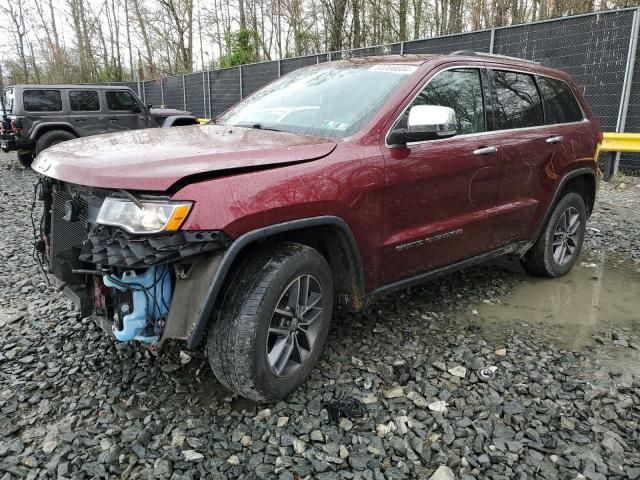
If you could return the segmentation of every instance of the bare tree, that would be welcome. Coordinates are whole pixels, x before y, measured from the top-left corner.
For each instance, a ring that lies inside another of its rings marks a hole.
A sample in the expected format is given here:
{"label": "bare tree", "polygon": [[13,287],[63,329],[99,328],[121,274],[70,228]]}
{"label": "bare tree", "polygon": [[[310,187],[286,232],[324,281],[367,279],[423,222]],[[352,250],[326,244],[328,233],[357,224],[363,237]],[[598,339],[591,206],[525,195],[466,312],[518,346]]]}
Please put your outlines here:
{"label": "bare tree", "polygon": [[22,75],[25,82],[28,82],[30,78],[25,51],[25,46],[27,31],[25,22],[23,2],[7,2],[0,4],[0,10],[9,18],[10,22],[8,26],[3,26],[0,28],[7,30],[13,35],[20,64],[22,68]]}
{"label": "bare tree", "polygon": [[[640,0],[213,0],[205,1],[191,0],[23,0],[0,4],[0,27],[12,40],[10,49],[4,52],[3,73],[10,81],[57,82],[90,82],[94,81],[155,78],[160,75],[192,72],[196,68],[213,68],[239,48],[246,50],[237,62],[247,62],[383,44],[451,33],[489,28],[611,8],[638,6]],[[239,46],[240,31],[244,43]]]}

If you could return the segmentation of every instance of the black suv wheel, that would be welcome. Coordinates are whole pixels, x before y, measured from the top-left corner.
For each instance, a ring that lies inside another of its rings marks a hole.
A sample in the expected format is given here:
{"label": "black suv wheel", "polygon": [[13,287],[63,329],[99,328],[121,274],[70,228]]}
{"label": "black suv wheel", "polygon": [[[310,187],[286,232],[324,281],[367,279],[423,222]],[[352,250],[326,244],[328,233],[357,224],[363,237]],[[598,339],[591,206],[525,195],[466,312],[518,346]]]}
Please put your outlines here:
{"label": "black suv wheel", "polygon": [[226,289],[226,294],[217,319],[211,325],[207,345],[209,362],[214,373],[221,383],[236,393],[256,401],[275,401],[283,398],[305,381],[320,356],[329,329],[334,297],[332,272],[324,257],[314,249],[300,244],[286,243],[274,250],[269,251],[247,261],[235,274]]}
{"label": "black suv wheel", "polygon": [[571,192],[562,197],[555,207],[540,236],[531,249],[526,253],[521,262],[526,271],[535,275],[554,278],[565,274],[569,272],[577,260],[581,250],[585,234],[587,217],[585,204],[583,199],[579,194]]}
{"label": "black suv wheel", "polygon": [[41,135],[36,142],[36,151],[35,149],[36,156],[44,150],[56,144],[66,141],[71,140],[76,138],[76,136],[69,132],[64,130],[51,130]]}
{"label": "black suv wheel", "polygon": [[33,161],[34,157],[33,152],[29,151],[18,151],[17,154],[17,158],[21,165],[26,168],[29,168]]}

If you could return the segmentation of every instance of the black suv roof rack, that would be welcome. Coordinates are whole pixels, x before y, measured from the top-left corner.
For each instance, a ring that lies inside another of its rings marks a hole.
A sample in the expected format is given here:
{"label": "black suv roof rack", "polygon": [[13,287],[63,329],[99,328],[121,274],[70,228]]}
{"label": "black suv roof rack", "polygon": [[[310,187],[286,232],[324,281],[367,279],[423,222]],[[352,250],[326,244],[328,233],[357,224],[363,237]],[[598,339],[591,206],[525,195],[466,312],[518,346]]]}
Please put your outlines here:
{"label": "black suv roof rack", "polygon": [[497,54],[492,54],[483,52],[479,52],[468,50],[459,50],[451,53],[449,55],[474,56],[479,56],[511,60],[516,60],[522,62],[537,64],[541,63],[535,61],[516,57]]}

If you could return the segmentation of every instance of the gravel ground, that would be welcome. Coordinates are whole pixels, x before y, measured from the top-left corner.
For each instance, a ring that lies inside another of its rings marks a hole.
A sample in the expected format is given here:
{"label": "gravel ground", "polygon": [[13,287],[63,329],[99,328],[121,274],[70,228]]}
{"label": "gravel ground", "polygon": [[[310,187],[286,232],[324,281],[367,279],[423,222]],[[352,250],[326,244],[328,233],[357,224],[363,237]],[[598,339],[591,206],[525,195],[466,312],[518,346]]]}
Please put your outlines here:
{"label": "gravel ground", "polygon": [[[515,327],[498,340],[482,330],[473,308],[482,302],[500,302],[522,279],[522,274],[498,264],[478,268],[383,298],[365,315],[338,314],[322,360],[307,383],[284,402],[261,406],[233,396],[215,381],[202,351],[186,352],[178,342],[157,359],[136,345],[117,344],[88,321],[79,319],[72,305],[57,292],[45,291],[31,259],[31,225],[28,214],[35,175],[18,167],[11,155],[0,155],[0,217],[4,219],[0,239],[0,478],[180,478],[375,479],[640,478],[640,376],[622,374],[597,363],[598,349],[605,343],[625,351],[640,348],[637,329],[602,328],[593,347],[571,352],[541,339],[532,328]],[[587,239],[589,249],[615,252],[617,260],[640,262],[640,187],[627,178],[616,186],[603,186]],[[362,400],[365,415],[332,421],[324,405],[347,396]]]}

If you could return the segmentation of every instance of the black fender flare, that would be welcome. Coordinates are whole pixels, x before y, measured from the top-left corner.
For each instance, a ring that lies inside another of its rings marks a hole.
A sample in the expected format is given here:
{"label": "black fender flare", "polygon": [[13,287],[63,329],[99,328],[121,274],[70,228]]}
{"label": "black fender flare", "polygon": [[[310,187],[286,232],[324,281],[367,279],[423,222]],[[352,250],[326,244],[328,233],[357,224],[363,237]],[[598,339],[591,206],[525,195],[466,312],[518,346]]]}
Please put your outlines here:
{"label": "black fender flare", "polygon": [[71,123],[65,122],[43,122],[35,125],[32,129],[29,134],[29,139],[35,142],[43,129],[49,130],[56,129],[60,129],[69,131],[77,137],[81,137],[76,129]]}
{"label": "black fender flare", "polygon": [[194,125],[198,124],[197,118],[193,116],[189,115],[173,115],[165,118],[164,123],[163,121],[162,128],[173,127],[175,123],[179,121],[186,120],[191,121],[186,125]]}
{"label": "black fender flare", "polygon": [[257,229],[248,232],[238,237],[224,253],[210,285],[203,304],[200,309],[188,339],[187,346],[191,349],[195,348],[201,340],[209,323],[216,301],[231,267],[240,252],[248,245],[257,240],[265,239],[274,235],[287,232],[311,227],[326,226],[336,227],[344,234],[349,246],[350,252],[354,259],[356,267],[357,284],[361,298],[364,293],[364,273],[359,249],[352,231],[346,221],[339,217],[328,215],[294,220]]}
{"label": "black fender flare", "polygon": [[553,211],[553,209],[559,200],[561,192],[566,184],[570,179],[585,175],[591,176],[594,180],[596,184],[596,190],[598,185],[596,172],[595,169],[587,167],[583,167],[566,173],[557,184],[554,194],[551,201],[547,207],[546,212],[536,231],[533,241],[534,242],[538,239],[546,225]]}

